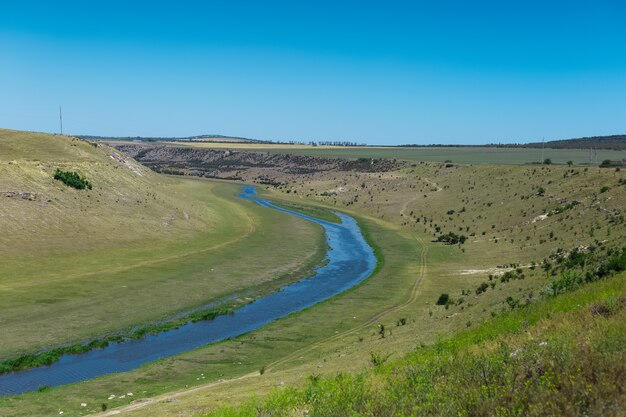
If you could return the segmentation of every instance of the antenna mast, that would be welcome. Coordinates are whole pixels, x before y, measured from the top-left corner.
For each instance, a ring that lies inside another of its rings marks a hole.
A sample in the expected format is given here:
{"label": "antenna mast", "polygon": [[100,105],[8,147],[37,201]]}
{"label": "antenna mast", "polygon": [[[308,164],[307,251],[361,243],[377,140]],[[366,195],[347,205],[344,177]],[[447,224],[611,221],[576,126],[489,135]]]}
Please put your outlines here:
{"label": "antenna mast", "polygon": [[63,132],[63,126],[62,113],[62,109],[60,104],[59,106],[59,111],[60,129],[60,133],[62,136]]}

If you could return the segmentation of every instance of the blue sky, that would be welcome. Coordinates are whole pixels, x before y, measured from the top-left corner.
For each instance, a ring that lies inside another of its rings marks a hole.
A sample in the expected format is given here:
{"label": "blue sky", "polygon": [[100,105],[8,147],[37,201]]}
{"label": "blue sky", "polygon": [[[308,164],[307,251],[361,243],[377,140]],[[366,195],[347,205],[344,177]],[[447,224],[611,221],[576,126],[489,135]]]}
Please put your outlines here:
{"label": "blue sky", "polygon": [[0,1],[0,127],[51,132],[58,132],[58,104],[63,106],[65,131],[70,134],[180,136],[215,133],[275,140],[351,140],[370,144],[514,142],[626,133],[626,2],[620,1],[392,1],[154,1]]}

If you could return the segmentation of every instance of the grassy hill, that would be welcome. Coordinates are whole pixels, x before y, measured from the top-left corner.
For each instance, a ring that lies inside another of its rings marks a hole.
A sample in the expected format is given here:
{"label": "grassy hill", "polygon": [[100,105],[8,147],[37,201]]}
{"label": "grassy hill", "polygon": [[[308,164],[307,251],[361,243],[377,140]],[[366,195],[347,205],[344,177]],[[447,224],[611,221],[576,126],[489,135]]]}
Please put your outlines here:
{"label": "grassy hill", "polygon": [[626,150],[626,135],[612,135],[610,136],[600,136],[577,138],[573,139],[555,140],[542,143],[538,142],[518,145],[524,147],[533,147],[537,148],[546,147],[556,149],[582,149],[589,150],[589,148],[615,150]]}
{"label": "grassy hill", "polygon": [[[324,243],[321,229],[301,220],[264,210],[236,197],[238,186],[158,175],[110,147],[70,137],[5,130],[0,130],[0,307],[1,359],[124,332],[137,326],[166,319],[181,312],[240,294],[242,299],[269,290],[280,282],[297,278],[308,268],[322,259]],[[52,178],[56,169],[77,172],[93,185],[92,190],[76,190]],[[281,237],[294,237],[294,244],[283,248]],[[272,256],[280,248],[281,258]],[[243,253],[249,262],[240,262]]]}
{"label": "grassy hill", "polygon": [[134,137],[115,137],[103,136],[77,135],[81,139],[92,141],[117,142],[179,142],[224,143],[255,143],[260,142],[259,140],[233,136],[215,135],[202,135],[183,137],[142,137],[138,136]]}

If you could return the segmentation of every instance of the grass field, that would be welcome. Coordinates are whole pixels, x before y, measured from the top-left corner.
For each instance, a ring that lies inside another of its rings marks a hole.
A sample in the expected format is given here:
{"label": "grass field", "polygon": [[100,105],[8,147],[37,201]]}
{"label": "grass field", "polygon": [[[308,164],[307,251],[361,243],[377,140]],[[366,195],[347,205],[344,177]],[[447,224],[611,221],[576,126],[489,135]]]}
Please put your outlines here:
{"label": "grass field", "polygon": [[626,341],[626,275],[622,274],[604,282],[503,315],[473,330],[461,332],[428,348],[421,347],[400,359],[388,361],[385,356],[372,356],[370,365],[357,374],[343,373],[330,377],[311,376],[303,388],[274,388],[266,399],[249,401],[241,407],[225,407],[208,415],[223,417],[242,417],[264,415],[290,416],[305,414],[316,416],[386,416],[409,415],[440,416],[473,416],[622,415],[626,402],[626,397],[620,388],[626,365],[626,352],[623,348]]}
{"label": "grass field", "polygon": [[[213,148],[224,148],[242,150],[315,156],[354,158],[377,158],[398,159],[412,161],[420,161],[443,162],[450,160],[455,163],[466,164],[519,164],[540,163],[543,158],[550,158],[552,163],[564,164],[571,160],[575,165],[589,164],[589,150],[561,149],[537,149],[515,148],[485,147],[346,147],[295,145],[247,144],[186,143],[171,143],[176,146],[187,146]],[[598,150],[596,158],[598,164],[606,159],[619,161],[626,158],[626,151]]]}
{"label": "grass field", "polygon": [[[554,302],[545,302],[542,294],[559,276],[554,266],[576,246],[590,251],[622,246],[626,241],[626,230],[622,208],[626,206],[626,180],[624,170],[558,166],[455,165],[451,167],[438,163],[418,163],[411,167],[383,173],[323,172],[306,179],[286,175],[278,179],[282,187],[259,190],[262,196],[303,212],[320,215],[326,209],[343,211],[356,217],[380,258],[380,267],[372,277],[354,289],[314,307],[285,318],[243,336],[143,366],[137,370],[36,393],[0,399],[0,414],[21,416],[47,414],[82,415],[99,412],[103,405],[132,416],[204,415],[220,406],[247,403],[251,397],[278,389],[273,406],[259,400],[259,409],[280,408],[287,415],[303,413],[304,407],[314,407],[290,390],[306,387],[308,376],[332,377],[339,373],[364,373],[371,386],[388,384],[411,358],[417,348],[424,349],[424,358],[432,358],[430,346],[465,329],[471,338],[492,327],[503,331],[492,339],[462,344],[463,355],[486,349],[501,341],[517,347],[530,343],[526,336],[545,337],[551,329],[565,329],[562,341],[575,341],[584,328],[600,328],[599,318],[588,316],[589,303],[599,299],[601,303],[623,292],[624,276],[594,285]],[[511,305],[529,305],[531,330],[518,335],[515,330],[529,310],[513,310],[513,333],[497,323],[506,324]],[[466,235],[467,241],[461,245],[447,245],[433,241],[448,231]],[[612,333],[602,340],[613,344],[619,341],[621,309],[606,326]],[[447,293],[454,302],[444,307],[434,304],[442,293]],[[227,201],[230,188],[221,184],[213,185],[216,194],[223,192]],[[381,366],[370,372],[373,363],[389,356],[389,367]],[[333,379],[320,381],[331,388],[345,386]],[[459,373],[456,384],[467,383],[472,375]],[[515,278],[505,281],[501,277],[509,270]],[[161,181],[178,181],[171,177],[155,176]],[[281,398],[294,406],[285,411]],[[485,291],[477,292],[482,284],[488,284]],[[351,406],[349,401],[334,403]]]}
{"label": "grass field", "polygon": [[[325,247],[322,229],[308,222],[265,209],[235,196],[241,191],[238,185],[159,176],[129,160],[112,149],[65,137],[2,131],[0,135],[0,193],[0,255],[0,331],[3,335],[0,347],[0,359],[123,332],[138,325],[165,319],[183,311],[239,294],[243,298],[255,296],[289,280],[298,279],[304,271],[322,260]],[[93,190],[74,190],[51,178],[56,167],[80,172],[94,184]],[[29,198],[9,197],[9,192],[30,193]],[[283,239],[291,239],[294,243],[284,248]]]}

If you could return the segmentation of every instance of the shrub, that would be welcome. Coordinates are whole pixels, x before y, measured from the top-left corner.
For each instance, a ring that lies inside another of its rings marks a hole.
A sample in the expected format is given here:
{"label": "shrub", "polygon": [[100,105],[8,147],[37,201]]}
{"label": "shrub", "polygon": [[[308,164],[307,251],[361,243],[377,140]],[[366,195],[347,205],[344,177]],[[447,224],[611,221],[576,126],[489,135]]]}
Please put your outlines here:
{"label": "shrub", "polygon": [[54,179],[62,182],[66,185],[78,189],[92,189],[91,183],[86,179],[80,176],[77,172],[69,171],[63,171],[57,168],[53,176]]}
{"label": "shrub", "polygon": [[573,290],[582,284],[584,281],[582,274],[578,272],[568,271],[563,273],[560,277],[551,283],[550,287],[552,291],[553,296]]}
{"label": "shrub", "polygon": [[482,283],[477,287],[475,291],[477,295],[478,295],[484,292],[488,289],[489,285],[486,283]]}
{"label": "shrub", "polygon": [[439,297],[436,303],[438,305],[447,305],[450,301],[450,299],[449,294],[445,293],[442,293]]}
{"label": "shrub", "polygon": [[457,234],[453,232],[449,232],[449,233],[442,235],[441,235],[437,238],[437,242],[442,242],[448,244],[458,244],[456,243],[462,244],[467,240],[466,236],[462,235],[457,235]]}

